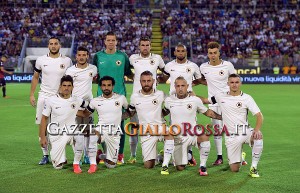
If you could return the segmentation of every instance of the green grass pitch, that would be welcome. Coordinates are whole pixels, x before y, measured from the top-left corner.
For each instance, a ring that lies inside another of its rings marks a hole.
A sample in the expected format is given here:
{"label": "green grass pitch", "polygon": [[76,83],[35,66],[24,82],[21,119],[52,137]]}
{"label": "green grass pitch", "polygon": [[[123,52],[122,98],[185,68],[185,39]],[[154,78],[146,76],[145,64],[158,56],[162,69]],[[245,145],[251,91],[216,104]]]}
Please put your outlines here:
{"label": "green grass pitch", "polygon": [[[216,159],[215,146],[211,137],[212,145],[208,163],[209,177],[200,177],[198,173],[198,167],[187,167],[185,171],[179,172],[172,166],[170,166],[170,175],[166,176],[160,175],[160,166],[150,170],[143,168],[140,146],[138,150],[138,162],[134,165],[125,165],[112,169],[106,169],[104,165],[100,165],[96,174],[92,175],[87,174],[88,165],[82,165],[83,173],[79,175],[73,174],[72,169],[73,154],[71,147],[67,147],[69,163],[63,170],[54,170],[51,164],[42,167],[37,164],[41,157],[41,152],[38,141],[38,127],[34,124],[35,110],[29,104],[29,96],[30,84],[7,84],[7,94],[12,97],[8,99],[0,98],[0,192],[6,193],[11,192],[117,192],[245,192],[300,192],[300,169],[299,165],[300,135],[299,121],[300,114],[299,107],[300,85],[243,85],[242,90],[246,93],[252,95],[261,109],[265,119],[262,130],[264,135],[264,149],[259,166],[260,178],[254,179],[248,176],[249,165],[242,167],[240,173],[231,173],[227,164],[225,147],[223,145],[223,153],[225,157],[225,164],[212,168],[211,163]],[[195,90],[198,95],[206,96],[206,86],[197,86]],[[244,149],[247,154],[246,160],[251,164],[251,149],[245,144]],[[125,160],[129,158],[129,149],[128,136],[126,136],[125,153]],[[197,122],[205,125],[209,120],[201,114]],[[199,151],[194,147],[194,155],[199,163]],[[167,92],[168,86],[160,84],[159,88]],[[250,115],[250,123],[254,124],[254,119]],[[127,85],[128,92],[132,89],[132,85]],[[94,85],[94,94],[97,89]],[[158,148],[163,148],[161,143]]]}

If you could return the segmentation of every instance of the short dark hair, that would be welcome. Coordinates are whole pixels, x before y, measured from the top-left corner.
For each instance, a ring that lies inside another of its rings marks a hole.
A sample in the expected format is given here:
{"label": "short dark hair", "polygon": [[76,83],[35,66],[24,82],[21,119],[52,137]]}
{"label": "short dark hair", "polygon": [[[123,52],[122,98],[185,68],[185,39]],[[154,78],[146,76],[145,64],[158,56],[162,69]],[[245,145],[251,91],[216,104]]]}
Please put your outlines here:
{"label": "short dark hair", "polygon": [[175,48],[176,51],[178,48],[179,47],[183,47],[187,52],[187,50],[186,46],[180,43],[181,44],[178,44]]}
{"label": "short dark hair", "polygon": [[80,46],[77,48],[77,52],[80,51],[86,51],[89,56],[89,51],[86,47]]}
{"label": "short dark hair", "polygon": [[236,77],[240,78],[240,75],[233,73],[234,74],[230,74],[228,77],[228,79],[231,78],[238,78]]}
{"label": "short dark hair", "polygon": [[207,49],[212,49],[216,48],[220,49],[220,44],[217,42],[209,42],[207,46]]}
{"label": "short dark hair", "polygon": [[151,40],[148,36],[145,36],[141,37],[139,41],[139,46],[141,43],[141,41],[149,41],[151,44]]}
{"label": "short dark hair", "polygon": [[61,43],[59,38],[54,36],[53,36],[49,38],[48,42],[48,44],[51,39],[55,39],[58,40],[59,43]]}
{"label": "short dark hair", "polygon": [[153,76],[153,74],[149,71],[145,71],[141,73],[140,77],[150,75],[148,76]]}
{"label": "short dark hair", "polygon": [[107,36],[115,36],[117,40],[116,34],[113,32],[111,31],[109,32],[105,35],[105,38],[106,40]]}
{"label": "short dark hair", "polygon": [[100,77],[99,84],[101,86],[103,81],[110,80],[111,81],[113,86],[115,85],[115,81],[113,77],[109,76],[103,76],[101,79]]}
{"label": "short dark hair", "polygon": [[180,76],[176,78],[174,82],[176,85],[176,83],[178,80],[182,80],[186,82],[187,83],[186,79],[182,76]]}
{"label": "short dark hair", "polygon": [[61,78],[60,83],[61,86],[63,82],[71,82],[71,83],[73,87],[73,78],[69,75],[65,75]]}

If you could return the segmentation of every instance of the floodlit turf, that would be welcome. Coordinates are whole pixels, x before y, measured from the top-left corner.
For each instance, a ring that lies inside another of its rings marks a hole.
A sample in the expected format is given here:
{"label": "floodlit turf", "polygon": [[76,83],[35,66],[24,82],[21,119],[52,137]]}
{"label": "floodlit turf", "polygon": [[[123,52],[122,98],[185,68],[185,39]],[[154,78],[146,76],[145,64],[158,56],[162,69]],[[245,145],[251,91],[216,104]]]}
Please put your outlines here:
{"label": "floodlit turf", "polygon": [[[7,94],[12,98],[8,99],[0,98],[0,183],[0,191],[5,193],[12,192],[92,192],[300,192],[299,149],[300,145],[299,122],[300,117],[299,108],[300,85],[244,85],[243,91],[252,95],[263,112],[265,120],[262,129],[264,136],[264,149],[259,166],[260,179],[253,179],[248,176],[249,166],[242,166],[240,173],[232,173],[228,170],[228,166],[225,155],[225,162],[222,166],[212,167],[211,163],[216,159],[215,148],[213,141],[208,163],[208,177],[200,177],[198,173],[198,167],[187,167],[185,171],[179,172],[172,166],[170,166],[170,175],[166,176],[160,175],[160,166],[153,169],[143,169],[140,146],[138,150],[138,164],[119,166],[114,169],[107,169],[101,164],[97,173],[91,175],[87,174],[88,166],[82,165],[83,173],[79,175],[72,173],[72,164],[73,156],[72,149],[68,146],[68,165],[62,170],[54,170],[51,164],[44,166],[36,165],[42,156],[38,141],[38,129],[34,123],[35,111],[29,104],[29,96],[30,84],[7,84]],[[195,93],[206,96],[206,87],[198,86]],[[247,154],[246,160],[251,164],[251,150],[246,144],[244,148]],[[128,136],[126,136],[125,159],[129,159],[129,149]],[[205,124],[210,121],[202,115],[198,118],[201,124]],[[194,147],[194,155],[199,163],[199,154]],[[160,89],[168,90],[168,86],[160,85]],[[133,85],[127,85],[129,92]],[[249,121],[254,124],[254,118]],[[224,156],[226,152],[223,145]],[[158,147],[162,148],[162,144]]]}

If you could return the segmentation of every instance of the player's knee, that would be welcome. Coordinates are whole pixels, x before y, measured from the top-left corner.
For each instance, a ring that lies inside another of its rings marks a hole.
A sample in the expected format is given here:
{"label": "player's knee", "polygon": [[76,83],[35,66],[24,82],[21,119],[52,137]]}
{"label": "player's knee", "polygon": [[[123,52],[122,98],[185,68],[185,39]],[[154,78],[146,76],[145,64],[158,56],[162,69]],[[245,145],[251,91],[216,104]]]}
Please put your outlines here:
{"label": "player's knee", "polygon": [[235,163],[230,165],[231,172],[239,172],[240,168],[240,163]]}
{"label": "player's knee", "polygon": [[177,166],[176,167],[177,171],[183,171],[185,168],[185,166],[181,165]]}
{"label": "player's knee", "polygon": [[109,164],[106,160],[105,164],[107,168],[111,169],[116,167],[116,166],[115,162],[113,165],[112,163],[114,162],[109,162]]}
{"label": "player's knee", "polygon": [[155,164],[155,160],[150,160],[145,162],[144,163],[144,167],[148,169],[154,168]]}

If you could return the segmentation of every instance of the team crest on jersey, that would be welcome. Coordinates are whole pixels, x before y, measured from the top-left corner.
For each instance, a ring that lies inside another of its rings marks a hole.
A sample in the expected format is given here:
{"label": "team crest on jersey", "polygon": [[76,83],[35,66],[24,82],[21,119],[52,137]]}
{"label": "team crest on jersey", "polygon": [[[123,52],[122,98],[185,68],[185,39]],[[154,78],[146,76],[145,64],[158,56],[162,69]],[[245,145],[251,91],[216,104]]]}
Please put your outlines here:
{"label": "team crest on jersey", "polygon": [[118,101],[116,101],[115,104],[115,106],[118,106],[116,107],[120,106],[120,102]]}
{"label": "team crest on jersey", "polygon": [[155,99],[151,102],[155,105],[159,104],[157,103],[159,102]]}
{"label": "team crest on jersey", "polygon": [[219,73],[219,75],[223,76],[225,73],[222,69]]}
{"label": "team crest on jersey", "polygon": [[73,103],[71,106],[72,109],[75,109],[76,105]]}
{"label": "team crest on jersey", "polygon": [[189,69],[188,67],[186,70],[187,73],[190,73],[191,71],[190,67]]}
{"label": "team crest on jersey", "polygon": [[154,60],[150,60],[150,64],[153,65],[155,64],[155,61]]}
{"label": "team crest on jersey", "polygon": [[61,69],[64,69],[65,67],[64,63],[63,65],[62,63],[60,66]]}
{"label": "team crest on jersey", "polygon": [[92,72],[90,72],[89,75],[91,78],[93,76]]}
{"label": "team crest on jersey", "polygon": [[187,107],[188,110],[191,110],[192,108],[192,104],[188,104]]}
{"label": "team crest on jersey", "polygon": [[116,65],[120,66],[122,63],[120,60],[117,60],[116,63]]}
{"label": "team crest on jersey", "polygon": [[243,107],[242,106],[242,103],[240,102],[239,102],[235,105],[239,108]]}

